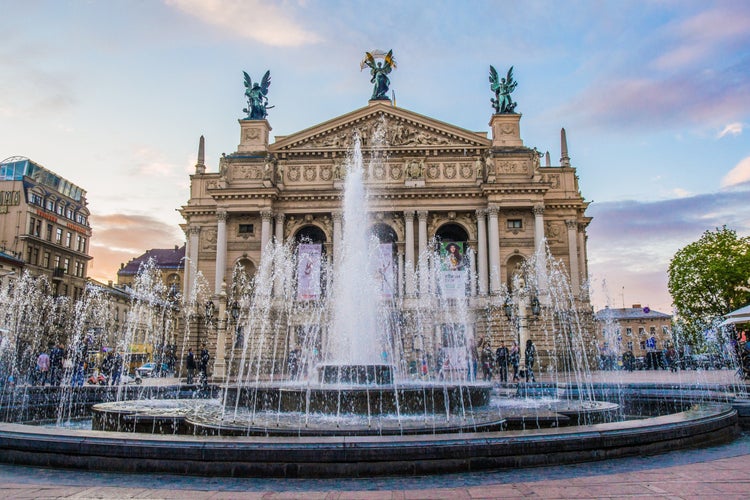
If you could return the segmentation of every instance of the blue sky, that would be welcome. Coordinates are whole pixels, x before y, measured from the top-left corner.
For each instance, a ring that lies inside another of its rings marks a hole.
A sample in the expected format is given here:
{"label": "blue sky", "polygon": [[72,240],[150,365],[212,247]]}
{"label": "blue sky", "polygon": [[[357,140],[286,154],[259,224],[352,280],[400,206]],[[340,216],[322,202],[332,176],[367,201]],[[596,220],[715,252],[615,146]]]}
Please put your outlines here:
{"label": "blue sky", "polygon": [[186,202],[200,134],[205,135],[208,168],[215,170],[220,154],[236,150],[244,101],[243,69],[256,80],[269,68],[272,75],[269,118],[274,134],[286,135],[366,105],[371,92],[368,73],[358,70],[364,50],[393,48],[399,68],[390,75],[398,106],[472,130],[486,131],[492,111],[487,76],[490,63],[503,72],[512,65],[519,84],[514,97],[523,116],[521,133],[526,145],[550,152],[554,165],[559,157],[559,129],[566,127],[572,163],[578,170],[582,195],[591,202],[588,246],[595,306],[641,303],[669,313],[672,303],[666,289],[668,262],[676,250],[722,224],[750,236],[750,139],[750,3],[697,1],[399,1],[389,2],[337,1],[168,0],[160,1],[0,1],[4,21],[0,39],[0,156],[25,155],[87,189],[93,229],[91,276],[113,280],[119,264],[152,248],[182,243],[178,207]]}

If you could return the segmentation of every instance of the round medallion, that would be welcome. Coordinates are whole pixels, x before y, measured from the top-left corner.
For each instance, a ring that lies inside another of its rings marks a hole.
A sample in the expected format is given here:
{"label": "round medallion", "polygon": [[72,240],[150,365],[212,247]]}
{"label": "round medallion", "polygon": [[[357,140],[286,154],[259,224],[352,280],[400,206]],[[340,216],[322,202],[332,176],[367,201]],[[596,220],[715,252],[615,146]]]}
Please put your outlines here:
{"label": "round medallion", "polygon": [[427,169],[427,176],[431,179],[437,179],[439,175],[439,170],[438,166],[433,164],[434,165],[429,165]]}
{"label": "round medallion", "polygon": [[314,166],[307,166],[304,170],[304,176],[305,180],[309,182],[315,180],[316,176],[317,176],[316,167]]}

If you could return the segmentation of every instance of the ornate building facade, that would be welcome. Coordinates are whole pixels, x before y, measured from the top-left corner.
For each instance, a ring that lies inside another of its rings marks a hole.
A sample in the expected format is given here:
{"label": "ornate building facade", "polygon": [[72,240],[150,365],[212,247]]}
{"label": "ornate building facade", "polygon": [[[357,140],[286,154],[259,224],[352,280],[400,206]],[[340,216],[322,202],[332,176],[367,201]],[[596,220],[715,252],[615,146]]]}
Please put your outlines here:
{"label": "ornate building facade", "polygon": [[0,162],[0,242],[3,250],[23,259],[24,269],[36,276],[46,276],[52,288],[51,292],[56,296],[66,296],[78,300],[85,290],[88,264],[92,258],[89,254],[89,242],[92,235],[86,198],[86,191],[60,176],[25,157],[12,157]]}
{"label": "ornate building facade", "polygon": [[[202,137],[188,203],[181,208],[187,239],[184,296],[196,297],[195,278],[198,272],[206,279],[215,298],[221,296],[237,265],[252,275],[261,265],[267,243],[274,241],[312,241],[320,244],[325,258],[332,259],[341,248],[344,163],[351,150],[356,132],[361,139],[363,154],[379,151],[384,160],[371,164],[364,173],[373,230],[383,242],[392,243],[396,279],[395,294],[404,299],[398,303],[406,314],[424,285],[416,278],[419,256],[437,241],[460,242],[468,257],[471,279],[466,291],[472,334],[477,343],[488,342],[494,347],[517,339],[519,324],[505,315],[503,297],[520,265],[548,252],[565,267],[576,302],[591,326],[591,308],[586,290],[587,274],[586,229],[591,219],[584,214],[588,205],[579,191],[576,170],[570,164],[564,129],[561,134],[561,164],[552,167],[550,157],[524,145],[520,130],[521,114],[509,113],[490,115],[490,133],[469,131],[393,105],[389,99],[371,100],[367,106],[309,128],[269,141],[270,124],[266,119],[240,120],[240,141],[236,152],[221,157],[218,172],[207,171]],[[545,327],[526,318],[523,325],[535,340],[542,365],[552,362],[552,349],[543,335],[534,336]],[[434,359],[441,343],[440,318],[426,341]],[[218,356],[232,349],[230,340],[219,337]],[[407,357],[415,344],[408,342]]]}

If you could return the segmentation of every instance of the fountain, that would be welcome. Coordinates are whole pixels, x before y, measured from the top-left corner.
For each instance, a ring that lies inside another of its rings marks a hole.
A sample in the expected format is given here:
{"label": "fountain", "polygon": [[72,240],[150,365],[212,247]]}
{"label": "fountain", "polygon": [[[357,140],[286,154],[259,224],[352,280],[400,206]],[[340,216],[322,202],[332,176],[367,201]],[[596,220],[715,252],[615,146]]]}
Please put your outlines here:
{"label": "fountain", "polygon": [[[304,241],[300,246],[270,243],[253,283],[237,274],[226,302],[240,304],[236,330],[246,332],[228,361],[228,376],[221,383],[200,385],[77,387],[77,363],[84,358],[91,325],[111,321],[93,288],[73,308],[68,320],[56,315],[64,306],[48,298],[38,281],[25,277],[0,297],[9,329],[0,342],[0,366],[4,382],[0,402],[4,424],[0,424],[2,460],[13,463],[218,475],[255,475],[295,477],[434,473],[608,458],[732,439],[737,430],[737,414],[724,387],[699,387],[689,391],[659,386],[646,390],[591,382],[580,321],[562,266],[547,254],[544,267],[533,261],[518,271],[513,287],[497,299],[496,308],[506,307],[521,340],[526,337],[532,298],[544,304],[546,331],[567,364],[554,372],[567,374],[565,381],[495,386],[475,379],[469,333],[460,327],[446,333],[453,358],[438,375],[406,366],[398,336],[401,323],[393,315],[395,295],[387,293],[387,274],[377,272],[379,242],[370,235],[362,150],[356,139],[347,167],[344,201],[344,236],[334,262],[321,266],[326,293],[323,300],[298,301],[297,273],[305,271]],[[72,352],[81,354],[63,374],[61,387],[33,387],[9,381],[57,328],[73,332]],[[149,325],[171,323],[175,307],[167,301],[160,281],[146,268],[134,290],[134,300],[120,348],[145,335],[159,335]],[[427,252],[419,258],[428,293],[421,294],[416,308],[425,323],[451,300],[453,324],[466,324],[467,308],[444,293],[452,284],[443,282],[441,253]],[[313,331],[281,356],[276,352],[288,318],[309,315],[330,326],[325,342]],[[22,330],[38,326],[41,333],[26,348],[20,342]],[[64,424],[82,416],[90,416],[92,429],[69,429]],[[55,427],[29,425],[46,419],[55,421]],[[196,308],[189,300],[181,306],[186,315]],[[294,363],[274,363],[294,352]],[[545,288],[539,286],[541,268]]]}

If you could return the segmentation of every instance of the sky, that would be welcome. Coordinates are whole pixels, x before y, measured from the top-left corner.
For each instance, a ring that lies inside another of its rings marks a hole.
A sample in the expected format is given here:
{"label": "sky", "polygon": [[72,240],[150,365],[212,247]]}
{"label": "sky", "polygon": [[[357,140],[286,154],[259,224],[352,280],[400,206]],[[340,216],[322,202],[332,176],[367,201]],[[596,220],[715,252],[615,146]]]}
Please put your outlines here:
{"label": "sky", "polygon": [[152,248],[166,248],[184,243],[178,210],[189,199],[189,175],[194,172],[199,136],[205,135],[208,170],[216,171],[220,154],[236,151],[245,102],[242,70],[256,79],[271,70],[269,121],[274,135],[287,135],[367,105],[372,89],[368,74],[358,68],[365,51],[393,49],[398,68],[390,75],[397,106],[474,131],[487,131],[492,111],[488,78],[490,64],[503,73],[512,65],[518,86],[513,96],[522,115],[521,134],[526,146],[549,152],[555,165],[560,157],[560,127],[566,128],[570,156],[593,220],[587,232],[593,306],[628,307],[636,302],[670,314],[673,305],[667,289],[667,265],[676,251],[723,224],[746,237],[750,229],[750,2],[693,0],[617,1],[511,1],[201,0],[53,0],[0,0],[0,159],[24,155],[86,189],[92,227],[90,276],[101,281],[115,280],[120,265]]}

